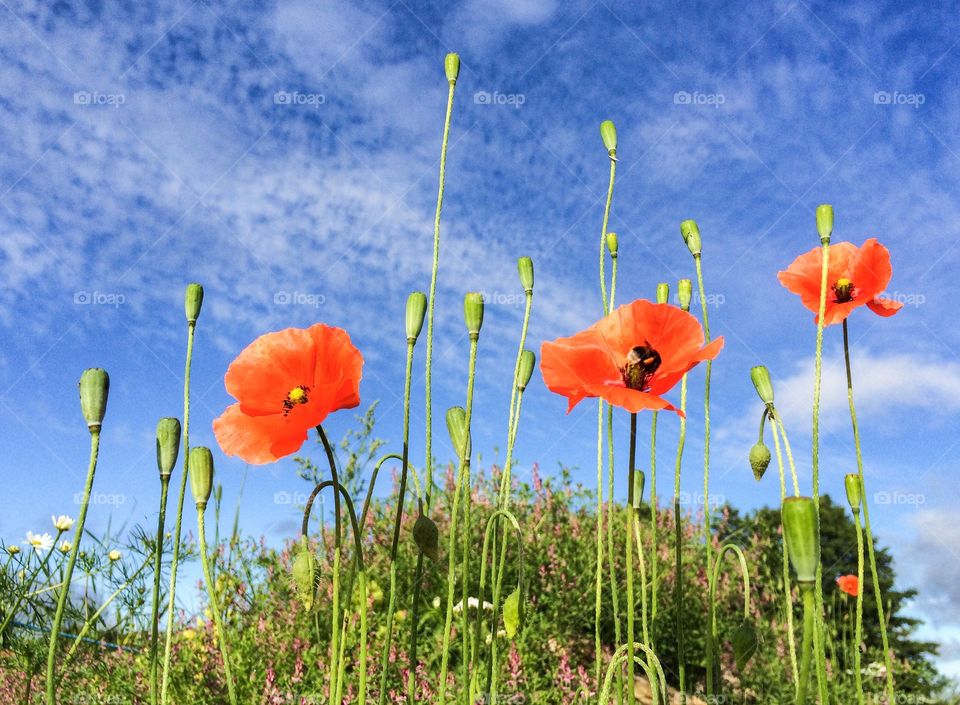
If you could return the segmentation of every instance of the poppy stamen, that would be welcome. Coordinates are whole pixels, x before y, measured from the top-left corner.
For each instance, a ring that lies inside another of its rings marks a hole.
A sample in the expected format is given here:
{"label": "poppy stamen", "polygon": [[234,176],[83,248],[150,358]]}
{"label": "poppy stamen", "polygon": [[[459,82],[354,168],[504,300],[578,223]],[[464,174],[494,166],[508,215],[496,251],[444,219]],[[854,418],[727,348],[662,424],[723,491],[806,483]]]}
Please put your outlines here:
{"label": "poppy stamen", "polygon": [[311,388],[303,384],[292,389],[288,394],[283,402],[283,416],[287,416],[293,409],[296,405],[305,404],[309,401],[308,394]]}
{"label": "poppy stamen", "polygon": [[644,392],[648,387],[649,380],[661,364],[661,355],[647,343],[645,345],[633,347],[627,354],[626,363],[621,370],[624,383],[628,388]]}
{"label": "poppy stamen", "polygon": [[850,279],[846,278],[840,278],[833,284],[832,289],[836,303],[845,303],[854,300],[856,293],[856,289]]}

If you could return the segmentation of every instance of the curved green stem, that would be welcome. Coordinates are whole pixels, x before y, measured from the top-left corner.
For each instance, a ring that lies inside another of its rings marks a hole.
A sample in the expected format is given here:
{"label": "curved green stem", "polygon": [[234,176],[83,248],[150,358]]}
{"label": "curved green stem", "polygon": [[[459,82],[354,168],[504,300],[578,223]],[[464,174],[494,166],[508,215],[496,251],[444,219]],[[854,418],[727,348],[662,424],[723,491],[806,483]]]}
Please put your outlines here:
{"label": "curved green stem", "polygon": [[794,492],[794,496],[800,496],[800,490],[798,481],[798,477],[790,444],[781,416],[774,409],[773,413],[775,438],[778,429],[782,438],[788,461],[792,482]]}
{"label": "curved green stem", "polygon": [[[647,660],[643,660],[638,654],[634,658],[636,663],[640,664],[645,671],[649,681],[653,683],[659,681],[665,704],[667,696],[666,682],[660,661],[652,650],[645,645],[637,642],[633,644],[633,649],[641,651]],[[605,705],[609,701],[613,675],[615,671],[620,669],[627,656],[626,652],[628,645],[623,644],[614,653],[605,675],[598,699],[598,705]],[[647,664],[652,661],[653,669]]]}
{"label": "curved green stem", "polygon": [[[741,574],[744,600],[743,609],[743,619],[747,620],[750,616],[750,584],[748,567],[746,559],[740,547],[735,544],[729,542],[722,545],[716,558],[709,582],[708,606],[710,630],[707,636],[707,652],[712,654],[712,659],[716,661],[716,647],[718,639],[716,620],[716,588],[724,557],[729,552],[733,552],[738,560]],[[714,674],[712,669],[708,669],[706,674],[707,682],[707,696],[714,696]]]}
{"label": "curved green stem", "polygon": [[91,444],[88,468],[79,515],[76,523],[74,537],[64,575],[51,630],[51,635],[47,658],[46,683],[46,697],[47,705],[56,705],[56,658],[58,637],[62,624],[66,604],[69,598],[70,586],[83,532],[98,459],[100,439],[100,427],[91,428]]}
{"label": "curved green stem", "polygon": [[198,525],[198,546],[210,602],[210,608],[212,613],[224,667],[224,673],[228,691],[228,697],[231,705],[236,705],[237,701],[228,648],[216,587],[214,582],[207,548],[205,530],[205,513],[206,503],[197,503]]}
{"label": "curved green stem", "polygon": [[161,705],[168,705],[169,693],[169,675],[176,606],[176,591],[178,571],[180,559],[180,542],[182,527],[182,519],[189,468],[190,383],[191,367],[196,325],[194,320],[188,323],[183,393],[183,422],[182,431],[183,453],[183,473],[181,479],[177,503],[177,512],[174,525],[168,595],[168,603],[161,683]]}
{"label": "curved green stem", "polygon": [[[796,692],[799,682],[799,673],[796,650],[794,622],[794,604],[793,593],[790,576],[789,558],[787,544],[784,537],[783,524],[781,519],[782,572],[785,612],[787,627],[788,649],[793,682]],[[779,473],[781,506],[786,496],[786,486],[785,471],[777,424],[773,423],[772,428]]]}
{"label": "curved green stem", "polygon": [[[635,510],[633,516],[633,524],[634,540],[637,546],[638,561],[641,589],[641,627],[644,644],[649,648],[648,657],[648,664],[652,665],[649,657],[654,651],[651,641],[651,634],[648,621],[648,609],[646,579],[646,564],[643,551],[640,518]],[[658,682],[650,680],[653,702],[657,703],[659,689]]]}
{"label": "curved green stem", "polygon": [[854,400],[847,320],[843,322],[843,340],[848,402],[853,429],[857,467],[863,498],[863,514],[866,545],[878,614],[886,674],[886,686],[888,702],[896,702],[892,660],[890,650],[882,592],[877,567],[870,520],[869,503],[866,492],[860,436]]}
{"label": "curved green stem", "polygon": [[151,623],[151,634],[149,658],[149,673],[151,705],[157,705],[159,696],[158,671],[159,606],[165,517],[169,485],[169,475],[162,475],[161,480],[161,492],[157,533],[154,555],[154,576],[152,592]]}

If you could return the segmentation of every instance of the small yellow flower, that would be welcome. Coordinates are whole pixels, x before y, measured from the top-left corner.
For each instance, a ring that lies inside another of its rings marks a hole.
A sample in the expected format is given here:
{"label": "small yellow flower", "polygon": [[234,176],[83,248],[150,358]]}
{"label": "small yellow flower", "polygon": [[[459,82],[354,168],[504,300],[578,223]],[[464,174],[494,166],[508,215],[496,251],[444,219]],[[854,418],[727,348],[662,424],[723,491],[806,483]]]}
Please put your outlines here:
{"label": "small yellow flower", "polygon": [[69,541],[63,541],[58,547],[61,553],[66,554],[70,552],[72,545]]}
{"label": "small yellow flower", "polygon": [[70,517],[66,515],[60,515],[58,516],[51,516],[51,518],[54,528],[61,532],[65,532],[70,530],[74,524],[74,520]]}
{"label": "small yellow flower", "polygon": [[7,552],[11,555],[15,555],[19,553],[20,553],[20,547],[16,545],[11,545],[7,547]]}
{"label": "small yellow flower", "polygon": [[119,550],[113,549],[107,554],[110,561],[113,562],[120,560],[122,554]]}
{"label": "small yellow flower", "polygon": [[188,628],[181,631],[184,638],[189,640],[194,638],[196,634],[195,630]]}

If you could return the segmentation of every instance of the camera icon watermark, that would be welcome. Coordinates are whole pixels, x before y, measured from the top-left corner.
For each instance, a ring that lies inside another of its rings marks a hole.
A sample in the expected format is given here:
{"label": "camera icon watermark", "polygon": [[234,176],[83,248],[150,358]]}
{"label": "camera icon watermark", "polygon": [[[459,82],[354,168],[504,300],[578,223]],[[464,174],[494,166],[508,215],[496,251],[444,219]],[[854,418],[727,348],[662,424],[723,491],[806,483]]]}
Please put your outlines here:
{"label": "camera icon watermark", "polygon": [[902,93],[898,91],[887,91],[879,90],[874,92],[873,101],[875,105],[885,105],[900,106],[904,105],[912,107],[916,109],[923,105],[926,101],[925,93]]}
{"label": "camera icon watermark", "polygon": [[726,96],[722,93],[708,93],[697,91],[690,92],[686,91],[679,91],[674,94],[673,99],[674,105],[708,106],[718,108],[726,102]]}
{"label": "camera icon watermark", "polygon": [[[308,493],[297,491],[289,491],[283,490],[274,493],[273,498],[273,504],[280,506],[293,506],[300,507],[305,506],[310,497]],[[324,500],[323,495],[316,495],[313,504],[315,510],[319,508],[321,512],[324,505]]]}
{"label": "camera icon watermark", "polygon": [[496,91],[492,92],[482,90],[475,93],[473,98],[473,102],[478,105],[510,106],[515,108],[519,108],[525,103],[526,99],[525,94],[507,94]]}
{"label": "camera icon watermark", "polygon": [[910,306],[916,308],[920,307],[926,303],[926,298],[924,294],[920,293],[894,292],[883,292],[880,296],[883,298],[888,299],[906,306]]}
{"label": "camera icon watermark", "polygon": [[[93,505],[119,507],[125,504],[127,500],[126,495],[115,493],[108,493],[93,491],[89,494],[88,504]],[[73,503],[79,505],[83,504],[83,492],[76,492],[73,496]]]}
{"label": "camera icon watermark", "polygon": [[126,302],[126,298],[124,294],[116,292],[103,292],[97,291],[89,292],[85,290],[80,290],[73,293],[73,303],[79,305],[102,305],[113,306],[117,308]]}
{"label": "camera icon watermark", "polygon": [[73,101],[75,105],[88,106],[110,106],[117,108],[126,103],[126,96],[122,93],[104,93],[97,91],[90,91],[82,90],[74,92],[73,97]]}
{"label": "camera icon watermark", "polygon": [[274,93],[273,102],[276,105],[291,106],[307,106],[316,108],[325,103],[326,99],[325,95],[321,93],[311,93],[296,91],[279,90]]}
{"label": "camera icon watermark", "polygon": [[917,508],[925,504],[925,495],[921,493],[906,493],[898,491],[888,492],[882,491],[874,494],[874,502],[878,505],[909,506]]}
{"label": "camera icon watermark", "polygon": [[325,303],[326,299],[324,294],[304,292],[280,290],[274,294],[274,304],[279,305],[298,305],[311,306],[317,308]]}
{"label": "camera icon watermark", "polygon": [[492,294],[487,292],[480,292],[485,305],[517,306],[525,305],[526,295],[523,293],[514,293],[516,292],[507,293],[495,291]]}

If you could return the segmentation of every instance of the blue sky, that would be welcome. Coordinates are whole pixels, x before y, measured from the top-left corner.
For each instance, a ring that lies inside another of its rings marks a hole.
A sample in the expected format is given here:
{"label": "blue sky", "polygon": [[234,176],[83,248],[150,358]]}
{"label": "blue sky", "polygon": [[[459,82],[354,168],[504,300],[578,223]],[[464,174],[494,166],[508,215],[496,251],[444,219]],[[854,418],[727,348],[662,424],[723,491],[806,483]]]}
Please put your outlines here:
{"label": "blue sky", "polygon": [[[960,674],[960,532],[948,509],[959,483],[960,339],[953,303],[958,213],[960,21],[950,7],[905,7],[898,3],[755,2],[703,7],[695,4],[473,0],[456,5],[334,1],[319,3],[0,3],[0,272],[0,436],[4,449],[0,533],[8,542],[47,524],[50,513],[75,513],[88,442],[74,387],[85,366],[107,367],[112,388],[91,522],[152,519],[157,492],[153,437],[157,417],[181,414],[184,284],[196,279],[207,289],[195,360],[193,441],[215,446],[210,423],[229,402],[221,377],[236,353],[261,332],[321,321],[347,328],[366,358],[363,404],[380,399],[379,432],[395,449],[400,437],[404,302],[408,292],[428,287],[437,164],[444,98],[443,55],[458,50],[462,64],[451,137],[438,306],[436,409],[462,402],[466,347],[460,312],[463,292],[480,289],[490,298],[481,343],[474,446],[489,459],[504,442],[509,379],[521,314],[515,259],[531,255],[538,276],[530,342],[571,334],[592,322],[600,311],[596,256],[608,164],[597,131],[601,119],[613,118],[619,129],[619,173],[610,228],[620,236],[619,301],[652,296],[656,283],[693,275],[677,224],[692,216],[701,226],[712,330],[728,341],[714,368],[713,492],[744,509],[777,501],[776,481],[755,484],[746,461],[759,413],[747,370],[761,361],[771,368],[803,476],[809,480],[809,420],[814,332],[810,314],[775,281],[776,272],[817,243],[813,211],[823,201],[836,207],[835,241],[877,237],[891,249],[895,272],[888,291],[908,303],[898,316],[883,320],[862,309],[850,321],[869,492],[891,500],[873,511],[876,532],[897,554],[901,585],[921,587],[912,611],[930,621],[923,635],[944,642],[943,667]],[[592,485],[596,406],[584,403],[569,415],[537,378],[527,394],[517,454],[524,478],[535,461],[548,470],[565,461]],[[836,494],[854,463],[842,376],[838,327],[826,334],[823,487]],[[242,507],[245,528],[277,542],[295,532],[293,508],[274,502],[275,493],[304,488],[286,461],[250,471]],[[699,491],[702,425],[693,413],[683,488]],[[217,455],[227,505],[234,501],[244,466]],[[415,392],[413,456],[422,458],[422,393]],[[677,421],[663,418],[663,467],[672,457]],[[336,437],[352,422],[345,412],[330,421]],[[438,456],[451,452],[438,424]],[[691,379],[696,407],[702,371]]]}

